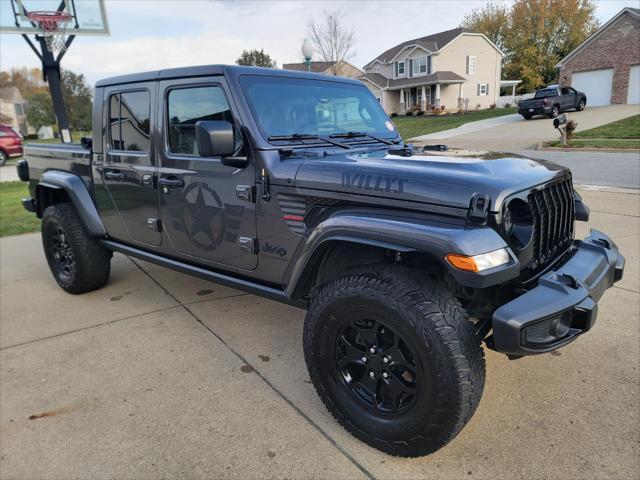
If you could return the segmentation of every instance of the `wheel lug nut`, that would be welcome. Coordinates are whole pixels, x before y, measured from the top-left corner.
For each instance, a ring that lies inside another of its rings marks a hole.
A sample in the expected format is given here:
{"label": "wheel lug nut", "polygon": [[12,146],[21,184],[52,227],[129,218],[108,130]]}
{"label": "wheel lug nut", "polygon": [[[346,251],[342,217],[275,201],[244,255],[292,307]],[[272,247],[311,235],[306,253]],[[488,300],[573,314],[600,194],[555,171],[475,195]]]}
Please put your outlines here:
{"label": "wheel lug nut", "polygon": [[369,374],[370,378],[373,378],[371,379],[375,378],[375,374],[372,370]]}
{"label": "wheel lug nut", "polygon": [[382,376],[384,376],[382,377],[386,379],[390,376],[389,375],[387,372],[383,372]]}
{"label": "wheel lug nut", "polygon": [[391,361],[390,360],[388,356],[384,356],[386,357],[383,357],[383,361],[386,365],[387,364]]}
{"label": "wheel lug nut", "polygon": [[368,360],[367,357],[363,356],[361,359],[361,360],[363,363],[367,363]]}
{"label": "wheel lug nut", "polygon": [[376,350],[375,346],[372,346],[369,350],[371,354],[375,354],[376,352]]}

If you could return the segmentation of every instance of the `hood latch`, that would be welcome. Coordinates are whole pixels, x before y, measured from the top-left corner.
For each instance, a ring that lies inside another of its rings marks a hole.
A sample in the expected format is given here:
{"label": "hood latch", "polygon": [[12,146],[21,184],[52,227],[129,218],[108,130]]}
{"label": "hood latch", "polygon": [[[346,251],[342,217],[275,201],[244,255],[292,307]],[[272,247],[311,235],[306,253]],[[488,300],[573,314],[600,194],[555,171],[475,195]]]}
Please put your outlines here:
{"label": "hood latch", "polygon": [[471,200],[470,205],[468,216],[468,220],[484,224],[487,220],[488,213],[490,205],[490,198],[487,194],[483,193],[477,193],[473,195]]}

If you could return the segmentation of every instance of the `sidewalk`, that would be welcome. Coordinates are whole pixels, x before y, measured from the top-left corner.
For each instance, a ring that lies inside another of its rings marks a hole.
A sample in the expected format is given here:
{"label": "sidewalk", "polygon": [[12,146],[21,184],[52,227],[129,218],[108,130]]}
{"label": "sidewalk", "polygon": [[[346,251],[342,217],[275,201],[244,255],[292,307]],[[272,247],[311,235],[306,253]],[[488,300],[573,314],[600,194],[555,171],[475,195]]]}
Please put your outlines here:
{"label": "sidewalk", "polygon": [[328,414],[309,382],[302,351],[303,311],[116,255],[111,280],[102,290],[74,297],[59,289],[48,272],[37,234],[0,239],[0,477],[5,478],[274,478],[447,478],[636,478],[640,467],[640,403],[639,388],[640,196],[636,194],[582,190],[581,194],[592,210],[590,225],[578,223],[578,237],[586,235],[589,227],[600,228],[615,239],[628,261],[624,280],[603,297],[594,330],[560,352],[513,361],[487,350],[487,381],[481,405],[466,429],[447,447],[431,456],[405,460],[382,454],[353,438]]}

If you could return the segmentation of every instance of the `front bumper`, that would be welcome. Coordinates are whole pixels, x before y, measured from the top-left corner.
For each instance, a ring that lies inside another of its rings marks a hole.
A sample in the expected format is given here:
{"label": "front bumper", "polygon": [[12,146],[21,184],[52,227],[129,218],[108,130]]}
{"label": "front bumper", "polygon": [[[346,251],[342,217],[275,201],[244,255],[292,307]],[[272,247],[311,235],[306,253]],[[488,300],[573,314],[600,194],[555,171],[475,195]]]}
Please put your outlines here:
{"label": "front bumper", "polygon": [[606,235],[596,230],[592,230],[590,235],[582,241],[576,241],[576,247],[571,258],[558,268],[541,276],[537,286],[496,310],[492,319],[493,335],[491,339],[492,347],[501,352],[514,356],[529,355],[548,352],[568,344],[587,331],[594,325],[597,314],[597,302],[606,290],[622,278],[625,261],[614,242]]}
{"label": "front bumper", "polygon": [[550,106],[545,107],[540,106],[536,107],[519,107],[518,114],[523,115],[523,116],[527,114],[532,115],[546,115],[550,114],[552,107]]}

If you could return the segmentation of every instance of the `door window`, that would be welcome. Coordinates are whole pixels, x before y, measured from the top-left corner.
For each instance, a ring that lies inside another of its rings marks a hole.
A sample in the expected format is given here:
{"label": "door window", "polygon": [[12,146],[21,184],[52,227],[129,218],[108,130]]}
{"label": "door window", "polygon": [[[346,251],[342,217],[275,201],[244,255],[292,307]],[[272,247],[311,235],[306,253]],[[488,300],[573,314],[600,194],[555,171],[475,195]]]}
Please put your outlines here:
{"label": "door window", "polygon": [[233,124],[233,119],[228,102],[221,87],[217,86],[204,86],[200,87],[174,89],[169,92],[167,109],[168,121],[168,141],[169,152],[177,154],[198,155],[198,151],[195,132],[195,126],[198,121],[207,120],[220,120],[227,121]]}
{"label": "door window", "polygon": [[112,94],[110,98],[109,112],[110,116],[110,148],[114,150],[146,152],[150,151],[150,96],[148,91],[137,91],[133,92],[125,92]]}

